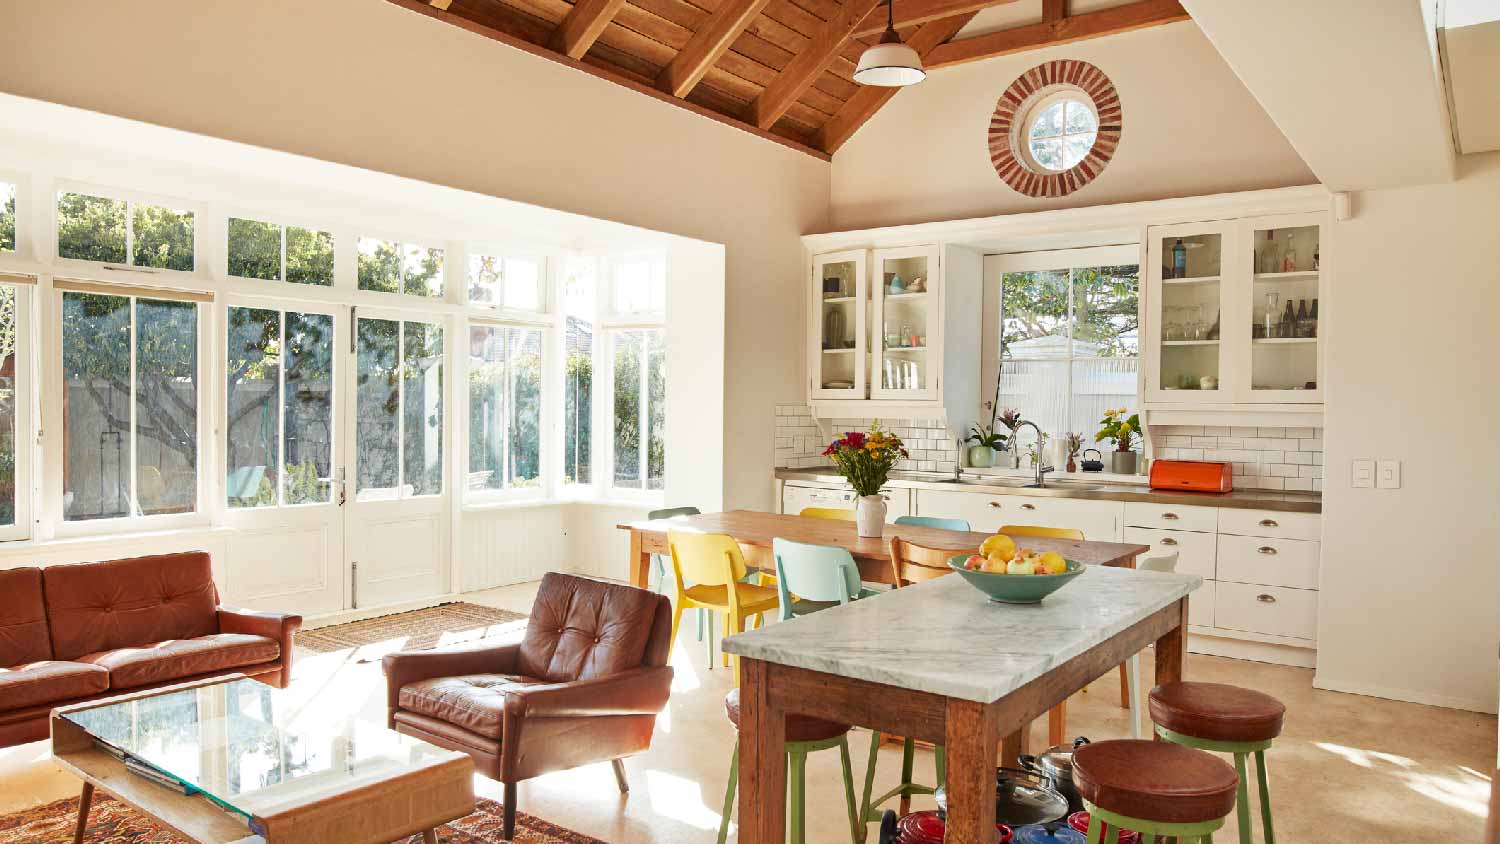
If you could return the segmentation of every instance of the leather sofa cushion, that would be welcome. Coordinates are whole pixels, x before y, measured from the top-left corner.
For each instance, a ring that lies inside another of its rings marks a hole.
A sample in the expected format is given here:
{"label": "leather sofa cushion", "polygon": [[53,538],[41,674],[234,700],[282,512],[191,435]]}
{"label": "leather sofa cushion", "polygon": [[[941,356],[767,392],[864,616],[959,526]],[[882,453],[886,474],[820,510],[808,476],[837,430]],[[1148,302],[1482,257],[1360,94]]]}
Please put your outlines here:
{"label": "leather sofa cushion", "polygon": [[549,572],[539,588],[518,657],[517,671],[523,675],[542,678],[552,683],[607,676],[642,665],[657,610],[658,595],[642,589]]}
{"label": "leather sofa cushion", "polygon": [[501,674],[477,674],[425,680],[403,686],[398,693],[398,708],[456,725],[481,736],[497,740],[501,738],[506,697],[511,690],[543,681],[530,677]]}
{"label": "leather sofa cushion", "polygon": [[53,655],[47,624],[47,619],[43,596],[43,584],[41,570],[33,567],[0,570],[0,666],[12,666],[52,659]]}
{"label": "leather sofa cushion", "polygon": [[79,656],[169,640],[193,639],[218,632],[217,597],[208,553],[192,552],[132,558],[101,563],[51,566],[42,571],[54,658],[70,660]]}
{"label": "leather sofa cushion", "polygon": [[96,665],[73,662],[43,661],[0,669],[0,710],[15,710],[48,703],[86,697],[106,691],[109,687],[109,671]]}
{"label": "leather sofa cushion", "polygon": [[78,661],[100,666],[108,670],[110,689],[128,689],[203,674],[275,661],[281,654],[280,645],[273,639],[243,634],[212,634],[188,639],[166,641],[104,651],[81,656]]}

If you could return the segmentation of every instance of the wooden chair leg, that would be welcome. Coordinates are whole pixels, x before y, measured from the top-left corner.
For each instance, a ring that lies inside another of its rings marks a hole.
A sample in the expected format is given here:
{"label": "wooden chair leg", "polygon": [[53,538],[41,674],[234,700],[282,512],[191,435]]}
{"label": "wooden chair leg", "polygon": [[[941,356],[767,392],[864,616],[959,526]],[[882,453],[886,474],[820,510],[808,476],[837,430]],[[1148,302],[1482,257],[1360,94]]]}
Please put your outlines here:
{"label": "wooden chair leg", "polygon": [[623,794],[628,794],[630,789],[627,777],[627,773],[622,759],[617,758],[612,760],[612,766],[619,790]]}
{"label": "wooden chair leg", "polygon": [[517,788],[515,783],[507,782],[503,784],[503,806],[502,837],[507,841],[514,841],[515,819],[517,798],[516,793]]}
{"label": "wooden chair leg", "polygon": [[1067,743],[1067,702],[1063,701],[1049,710],[1049,746],[1059,746]]}
{"label": "wooden chair leg", "polygon": [[422,832],[424,844],[440,844],[435,829],[429,829]]}
{"label": "wooden chair leg", "polygon": [[82,786],[74,838],[74,844],[83,844],[85,837],[94,791],[94,786],[88,782],[84,782]]}
{"label": "wooden chair leg", "polygon": [[1128,671],[1127,663],[1122,663],[1118,670],[1120,682],[1120,707],[1125,708],[1130,708],[1130,697]]}

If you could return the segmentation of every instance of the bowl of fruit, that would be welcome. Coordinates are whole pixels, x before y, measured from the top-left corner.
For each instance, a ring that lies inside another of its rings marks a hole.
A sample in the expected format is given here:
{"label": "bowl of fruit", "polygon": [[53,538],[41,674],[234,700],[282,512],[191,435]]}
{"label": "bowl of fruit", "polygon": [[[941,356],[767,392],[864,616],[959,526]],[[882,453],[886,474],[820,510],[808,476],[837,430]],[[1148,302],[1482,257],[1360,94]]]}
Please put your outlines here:
{"label": "bowl of fruit", "polygon": [[1019,546],[1008,536],[997,534],[986,539],[977,553],[951,557],[948,564],[972,586],[987,595],[994,603],[1036,603],[1064,586],[1084,571],[1084,565],[1054,552],[1043,552]]}

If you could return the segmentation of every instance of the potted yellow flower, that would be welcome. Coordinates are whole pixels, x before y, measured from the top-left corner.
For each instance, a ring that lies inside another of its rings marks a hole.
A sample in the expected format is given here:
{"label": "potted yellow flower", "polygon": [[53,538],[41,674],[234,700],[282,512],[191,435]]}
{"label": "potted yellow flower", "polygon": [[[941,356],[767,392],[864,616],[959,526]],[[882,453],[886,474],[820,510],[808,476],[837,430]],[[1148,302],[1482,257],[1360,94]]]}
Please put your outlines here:
{"label": "potted yellow flower", "polygon": [[828,446],[823,453],[834,462],[842,476],[847,479],[858,497],[856,504],[856,520],[857,534],[862,537],[881,537],[887,509],[880,491],[887,481],[889,473],[899,461],[906,458],[908,454],[900,438],[893,434],[881,430],[877,419],[869,432],[847,432]]}
{"label": "potted yellow flower", "polygon": [[1126,418],[1126,408],[1107,410],[1100,429],[1095,438],[1096,442],[1112,441],[1116,447],[1111,456],[1111,471],[1116,474],[1136,474],[1136,454],[1133,450],[1133,444],[1140,435],[1141,425],[1138,414],[1132,414]]}

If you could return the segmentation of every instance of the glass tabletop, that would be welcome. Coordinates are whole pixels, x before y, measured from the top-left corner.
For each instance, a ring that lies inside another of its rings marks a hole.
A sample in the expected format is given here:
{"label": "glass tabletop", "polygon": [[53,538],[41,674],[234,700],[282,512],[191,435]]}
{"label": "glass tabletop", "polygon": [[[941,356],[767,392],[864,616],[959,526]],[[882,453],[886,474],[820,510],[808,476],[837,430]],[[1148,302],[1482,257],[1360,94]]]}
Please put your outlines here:
{"label": "glass tabletop", "polygon": [[453,756],[452,752],[400,734],[380,724],[356,718],[326,718],[313,714],[303,700],[254,680],[243,679],[176,691],[68,713],[62,716],[114,751],[130,756],[232,811],[251,817],[263,816],[400,775],[434,761]]}

